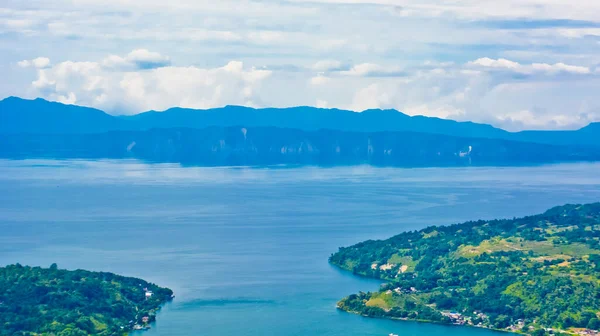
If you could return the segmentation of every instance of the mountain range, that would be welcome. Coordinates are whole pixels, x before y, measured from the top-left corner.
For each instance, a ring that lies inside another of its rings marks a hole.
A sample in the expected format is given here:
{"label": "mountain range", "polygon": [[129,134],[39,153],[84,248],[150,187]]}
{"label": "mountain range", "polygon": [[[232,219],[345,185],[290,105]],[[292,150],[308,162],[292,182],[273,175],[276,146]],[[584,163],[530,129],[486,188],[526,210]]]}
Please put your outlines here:
{"label": "mountain range", "polygon": [[410,116],[395,110],[371,109],[359,113],[346,110],[308,107],[274,108],[255,109],[250,107],[232,106],[202,110],[181,108],[172,108],[162,112],[150,111],[130,116],[114,116],[93,108],[50,102],[43,99],[28,100],[15,97],[10,97],[0,101],[0,133],[26,133],[49,134],[76,133],[96,133],[119,130],[147,130],[155,128],[170,128],[177,127],[204,128],[212,126],[230,127],[232,126],[293,128],[308,131],[324,129],[359,132],[406,131],[449,135],[453,136],[491,138],[552,144],[600,145],[600,123],[594,123],[575,131],[532,131],[510,132],[485,124],[465,122],[422,116]]}
{"label": "mountain range", "polygon": [[395,110],[368,110],[359,113],[345,110],[305,107],[256,109],[238,106],[201,110],[174,108],[162,112],[150,111],[131,116],[114,116],[96,109],[47,101],[42,99],[29,100],[13,97],[0,101],[0,157],[13,158],[51,157],[56,158],[134,158],[156,162],[176,162],[198,165],[238,165],[313,164],[327,165],[368,163],[378,165],[411,166],[502,165],[513,165],[571,161],[596,161],[600,159],[600,122],[574,131],[535,131],[509,132],[489,125],[418,116],[411,117]]}

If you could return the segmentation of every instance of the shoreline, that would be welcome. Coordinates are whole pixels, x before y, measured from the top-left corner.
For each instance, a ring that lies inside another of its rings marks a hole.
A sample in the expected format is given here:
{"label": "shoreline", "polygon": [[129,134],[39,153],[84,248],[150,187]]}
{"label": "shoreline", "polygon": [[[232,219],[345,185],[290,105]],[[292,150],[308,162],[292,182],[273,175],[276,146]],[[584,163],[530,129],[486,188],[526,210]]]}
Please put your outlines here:
{"label": "shoreline", "polygon": [[[444,226],[431,226],[418,231],[406,231],[385,240],[367,240],[348,247],[342,247],[330,257],[329,262],[339,268],[362,276],[386,281],[378,290],[353,294],[338,300],[337,309],[365,317],[473,327],[516,334],[600,335],[600,315],[596,314],[600,306],[600,302],[592,299],[597,292],[596,282],[600,269],[600,244],[596,238],[600,233],[600,202],[586,204],[568,204],[553,207],[540,214],[510,219],[479,220]],[[415,267],[408,273],[402,268]]]}
{"label": "shoreline", "polygon": [[467,325],[456,324],[450,323],[441,323],[436,321],[420,319],[401,318],[393,317],[385,317],[387,316],[380,317],[376,317],[364,314],[360,313],[362,312],[345,310],[341,308],[336,303],[336,309],[343,312],[356,315],[363,317],[374,319],[388,320],[410,322],[424,323],[431,324],[440,325],[454,327],[464,327],[484,329],[492,331],[514,334],[524,335],[525,334],[512,331],[481,326]]}

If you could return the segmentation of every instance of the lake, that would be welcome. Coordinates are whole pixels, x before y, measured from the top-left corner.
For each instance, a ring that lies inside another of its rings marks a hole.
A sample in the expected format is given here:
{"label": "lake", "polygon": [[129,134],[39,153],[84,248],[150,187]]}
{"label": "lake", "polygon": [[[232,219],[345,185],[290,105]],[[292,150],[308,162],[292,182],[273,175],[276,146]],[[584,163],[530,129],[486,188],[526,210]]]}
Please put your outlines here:
{"label": "lake", "polygon": [[406,230],[478,219],[504,218],[539,213],[555,205],[600,201],[600,164],[574,164],[533,167],[396,169],[363,166],[328,168],[307,167],[245,168],[202,168],[163,164],[147,164],[134,161],[106,161],[0,160],[0,265],[16,263],[46,266],[56,262],[60,268],[105,271],[142,278],[173,289],[176,294],[175,300],[163,308],[153,329],[142,335],[213,335],[217,336],[260,335],[361,335],[433,335],[484,336],[498,333],[481,329],[370,319],[337,311],[334,304],[344,296],[357,292],[377,289],[380,282],[356,277],[329,266],[327,259],[337,248],[369,239],[386,238]]}

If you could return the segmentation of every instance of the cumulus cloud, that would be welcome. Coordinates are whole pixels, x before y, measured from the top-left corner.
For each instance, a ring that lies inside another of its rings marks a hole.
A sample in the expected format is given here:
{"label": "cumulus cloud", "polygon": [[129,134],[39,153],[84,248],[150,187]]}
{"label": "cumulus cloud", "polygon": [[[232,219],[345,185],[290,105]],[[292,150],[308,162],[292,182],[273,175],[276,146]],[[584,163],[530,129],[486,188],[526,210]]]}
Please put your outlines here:
{"label": "cumulus cloud", "polygon": [[[490,123],[512,130],[527,128],[575,128],[600,118],[600,106],[592,98],[600,87],[600,76],[577,65],[537,63],[524,64],[506,59],[478,58],[465,64],[426,62],[401,70],[399,66],[391,64],[360,63],[348,66],[346,70],[338,70],[341,63],[324,62],[291,71],[286,67],[268,69],[252,67],[241,61],[230,61],[219,67],[184,66],[167,63],[150,67],[139,66],[136,62],[156,62],[170,58],[146,50],[121,56],[109,56],[97,61],[64,61],[36,69],[31,60],[27,66],[36,70],[36,79],[30,84],[36,95],[57,101],[97,107],[112,113],[133,113],[150,109],[161,110],[174,106],[197,108],[211,108],[230,104],[254,106],[283,106],[306,105],[310,100],[317,106],[349,109],[359,111],[374,108],[394,108],[411,115],[422,115]],[[507,73],[542,73],[544,76],[523,78],[503,75]],[[584,80],[565,81],[564,72]],[[315,69],[330,69],[326,72],[320,72]],[[562,93],[571,90],[569,96]]]}
{"label": "cumulus cloud", "polygon": [[548,72],[566,72],[578,74],[588,74],[591,72],[588,67],[580,66],[569,65],[562,63],[549,64],[545,63],[533,63],[531,66],[533,70],[538,70]]}
{"label": "cumulus cloud", "polygon": [[407,74],[398,67],[396,66],[388,66],[388,67],[377,64],[369,63],[361,63],[354,66],[348,70],[338,72],[342,75],[353,76],[361,76],[365,77],[369,76],[374,77],[399,76],[403,76]]}
{"label": "cumulus cloud", "polygon": [[111,55],[102,61],[102,65],[107,68],[126,69],[150,69],[163,67],[171,64],[169,57],[161,55],[160,53],[150,51],[146,49],[137,49],[132,51],[124,57],[122,57],[115,55]]}
{"label": "cumulus cloud", "polygon": [[63,102],[98,107],[117,113],[130,113],[153,109],[164,109],[175,106],[195,108],[207,108],[221,106],[227,104],[236,104],[254,106],[261,105],[261,99],[257,92],[262,82],[271,75],[271,71],[245,67],[242,62],[232,61],[221,67],[209,68],[171,66],[164,62],[167,58],[155,53],[138,50],[118,58],[110,57],[101,62],[79,61],[64,61],[38,71],[37,78],[32,84],[32,88],[42,97]]}
{"label": "cumulus cloud", "polygon": [[516,69],[520,67],[521,66],[519,63],[515,62],[505,59],[493,59],[486,57],[484,57],[468,63],[472,65],[477,65],[485,67],[499,68]]}
{"label": "cumulus cloud", "polygon": [[[319,91],[320,97],[327,98],[329,105],[358,110],[373,108],[395,108],[410,115],[422,115],[488,123],[514,131],[525,129],[571,129],[584,126],[600,117],[600,104],[593,99],[595,90],[600,90],[600,77],[587,75],[581,80],[565,81],[560,73],[544,72],[544,77],[529,77],[525,80],[519,77],[507,76],[495,69],[491,71],[469,69],[471,65],[466,64],[439,68],[412,70],[408,76],[400,78],[394,77],[373,78],[367,77],[334,77],[326,87],[332,87],[334,92],[342,87],[347,89],[350,102],[339,102],[323,94],[327,91]],[[513,70],[502,68],[506,73]]]}
{"label": "cumulus cloud", "polygon": [[32,63],[28,60],[22,60],[17,63],[19,67],[25,68],[29,67],[31,64]]}
{"label": "cumulus cloud", "polygon": [[529,110],[520,110],[497,115],[497,119],[498,119],[506,124],[527,125],[534,128],[542,128],[551,125],[557,128],[565,127],[573,123],[574,119],[566,115],[562,114],[546,116],[540,116],[540,113],[535,113]]}
{"label": "cumulus cloud", "polygon": [[317,100],[315,106],[319,108],[328,108],[328,102],[323,100]]}
{"label": "cumulus cloud", "polygon": [[375,83],[368,86],[357,91],[354,95],[351,107],[357,111],[361,111],[373,108],[390,108],[391,101],[391,97],[390,93],[380,87],[380,84]]}
{"label": "cumulus cloud", "polygon": [[[427,0],[385,0],[193,1],[120,0],[42,1],[33,2],[11,1],[0,10],[0,33],[3,37],[0,55],[0,68],[7,80],[0,82],[0,97],[11,95],[42,96],[54,100],[98,107],[113,113],[127,113],[173,106],[208,107],[235,104],[262,106],[316,105],[360,110],[371,108],[395,108],[408,113],[486,122],[512,129],[531,128],[572,128],[600,119],[600,104],[594,99],[599,89],[600,1],[580,0],[576,6],[562,0],[463,0],[449,1]],[[37,55],[51,56],[53,62],[33,61]]]}
{"label": "cumulus cloud", "polygon": [[543,63],[523,64],[505,59],[493,59],[486,57],[484,57],[468,63],[467,64],[471,66],[477,66],[487,68],[507,69],[526,74],[541,72],[552,74],[563,72],[565,73],[580,74],[589,74],[592,72],[589,67],[583,66],[568,65],[561,62],[553,64]]}
{"label": "cumulus cloud", "polygon": [[18,62],[17,65],[23,68],[32,67],[36,68],[41,69],[48,67],[50,64],[50,59],[45,57],[37,57],[37,58],[30,60],[23,60]]}
{"label": "cumulus cloud", "polygon": [[317,76],[311,78],[309,82],[310,82],[310,84],[314,86],[325,85],[330,82],[331,78],[327,77],[322,74],[318,74]]}

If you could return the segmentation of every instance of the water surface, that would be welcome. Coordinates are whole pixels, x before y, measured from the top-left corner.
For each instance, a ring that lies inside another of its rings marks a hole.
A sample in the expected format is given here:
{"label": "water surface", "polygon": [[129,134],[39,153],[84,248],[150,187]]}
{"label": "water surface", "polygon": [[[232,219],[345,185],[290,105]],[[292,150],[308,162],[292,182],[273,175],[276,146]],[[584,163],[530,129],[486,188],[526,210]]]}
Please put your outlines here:
{"label": "water surface", "polygon": [[55,261],[62,268],[99,270],[139,277],[173,289],[178,297],[162,310],[153,329],[143,335],[209,335],[222,336],[255,335],[349,335],[426,335],[489,336],[497,333],[479,329],[369,319],[336,311],[335,302],[342,297],[358,291],[376,290],[380,284],[376,281],[358,278],[329,266],[326,258],[338,248],[367,239],[386,238],[403,231],[482,218],[512,217],[538,213],[554,205],[600,201],[600,164],[580,164],[511,168],[398,169],[365,167],[315,168],[183,168],[176,165],[150,165],[132,161],[28,161],[0,161],[0,264],[17,263],[48,266]]}

